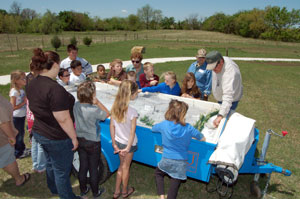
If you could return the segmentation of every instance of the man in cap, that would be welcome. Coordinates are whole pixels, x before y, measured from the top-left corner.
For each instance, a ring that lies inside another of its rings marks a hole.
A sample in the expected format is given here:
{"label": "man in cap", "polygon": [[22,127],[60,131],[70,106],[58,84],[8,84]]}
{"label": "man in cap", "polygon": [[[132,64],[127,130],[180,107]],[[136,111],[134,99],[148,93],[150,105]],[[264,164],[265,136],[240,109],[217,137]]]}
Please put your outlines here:
{"label": "man in cap", "polygon": [[217,117],[214,121],[214,126],[218,126],[223,117],[226,117],[230,110],[236,110],[238,103],[242,97],[243,93],[243,90],[241,74],[238,65],[232,60],[228,57],[224,56],[224,57],[217,51],[210,51],[206,56],[207,67],[205,68],[208,70],[213,70],[212,77],[212,91],[215,98],[221,106],[219,113]]}
{"label": "man in cap", "polygon": [[208,100],[208,96],[211,94],[212,78],[212,74],[211,70],[207,70],[206,68],[207,64],[205,60],[206,60],[206,50],[204,49],[199,49],[196,56],[197,59],[198,60],[193,63],[190,66],[187,72],[191,72],[195,75],[196,83],[196,84],[199,89],[201,93],[201,99],[206,101]]}

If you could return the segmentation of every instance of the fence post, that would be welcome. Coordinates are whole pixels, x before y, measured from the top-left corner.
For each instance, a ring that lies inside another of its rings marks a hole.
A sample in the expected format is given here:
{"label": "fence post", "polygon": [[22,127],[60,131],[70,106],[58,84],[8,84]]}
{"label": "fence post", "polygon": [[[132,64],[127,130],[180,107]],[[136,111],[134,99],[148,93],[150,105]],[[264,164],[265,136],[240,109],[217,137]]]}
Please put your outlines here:
{"label": "fence post", "polygon": [[7,34],[8,39],[11,51],[11,54],[13,54],[12,45],[10,41],[9,34]]}
{"label": "fence post", "polygon": [[124,36],[124,40],[127,41],[127,33],[125,33]]}
{"label": "fence post", "polygon": [[229,54],[228,52],[228,48],[226,48],[226,54],[227,58]]}
{"label": "fence post", "polygon": [[42,48],[44,48],[44,44],[43,35],[42,36],[42,41],[41,39],[42,43]]}
{"label": "fence post", "polygon": [[17,51],[19,51],[18,39],[16,35],[16,41]]}

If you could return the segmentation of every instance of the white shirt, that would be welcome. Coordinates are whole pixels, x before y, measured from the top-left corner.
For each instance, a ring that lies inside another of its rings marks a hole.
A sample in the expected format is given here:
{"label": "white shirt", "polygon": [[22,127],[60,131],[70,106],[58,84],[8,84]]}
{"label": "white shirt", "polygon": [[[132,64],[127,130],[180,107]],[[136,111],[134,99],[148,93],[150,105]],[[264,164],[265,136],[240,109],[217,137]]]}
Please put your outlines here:
{"label": "white shirt", "polygon": [[73,84],[69,81],[68,80],[67,84],[60,79],[57,79],[58,84],[59,84],[64,87],[65,86],[71,85]]}
{"label": "white shirt", "polygon": [[[10,91],[9,96],[12,97],[12,96],[16,97],[16,105],[20,104],[20,103],[24,102],[25,94],[24,90],[22,89],[19,90],[19,91],[14,88],[13,87]],[[22,107],[13,111],[13,117],[25,117],[26,115],[26,105],[25,103]]]}
{"label": "white shirt", "polygon": [[[92,67],[90,63],[89,65],[89,61],[88,63],[84,58],[76,57],[76,60],[80,61],[82,65],[82,72],[86,74],[85,75],[91,74],[93,71],[92,72]],[[68,57],[63,60],[62,60],[60,64],[60,68],[63,68],[68,69],[69,73],[73,72],[72,71],[70,65],[72,61],[69,57]]]}
{"label": "white shirt", "polygon": [[71,73],[70,78],[70,82],[69,80],[70,84],[78,84],[86,80],[86,77],[84,73],[82,73],[78,76],[77,76],[73,73]]}
{"label": "white shirt", "polygon": [[221,72],[217,74],[217,73],[213,72],[212,75],[212,91],[214,96],[217,101],[222,101],[222,105],[221,105],[219,113],[223,116],[227,115],[231,107],[233,102],[239,101],[242,97],[243,93],[242,79],[240,71],[238,65],[228,57],[223,57],[224,61],[224,64]]}

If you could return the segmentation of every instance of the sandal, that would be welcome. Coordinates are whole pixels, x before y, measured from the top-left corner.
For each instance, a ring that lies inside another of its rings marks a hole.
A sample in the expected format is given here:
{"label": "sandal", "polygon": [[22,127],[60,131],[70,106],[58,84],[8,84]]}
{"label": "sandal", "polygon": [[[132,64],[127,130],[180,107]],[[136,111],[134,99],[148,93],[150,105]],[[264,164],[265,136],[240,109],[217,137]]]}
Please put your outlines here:
{"label": "sandal", "polygon": [[127,193],[122,193],[122,197],[124,198],[128,198],[130,195],[134,193],[135,189],[136,188],[132,187],[130,189],[129,187],[129,191],[127,188]]}
{"label": "sandal", "polygon": [[113,193],[113,199],[118,199],[121,195],[120,191],[119,193]]}
{"label": "sandal", "polygon": [[24,176],[24,181],[19,185],[15,185],[18,187],[22,186],[28,182],[30,178],[31,174],[30,176],[30,173],[26,173],[22,175]]}

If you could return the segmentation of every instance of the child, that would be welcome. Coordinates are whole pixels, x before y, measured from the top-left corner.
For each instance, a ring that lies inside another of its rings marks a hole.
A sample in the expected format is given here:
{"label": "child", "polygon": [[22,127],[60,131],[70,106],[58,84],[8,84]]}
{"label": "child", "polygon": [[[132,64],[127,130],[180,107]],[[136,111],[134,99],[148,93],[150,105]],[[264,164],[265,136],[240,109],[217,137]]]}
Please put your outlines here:
{"label": "child", "polygon": [[107,73],[105,71],[105,67],[102,65],[98,65],[97,68],[97,75],[93,78],[93,82],[94,81],[105,83],[107,82]]}
{"label": "child", "polygon": [[139,81],[136,81],[136,68],[135,70],[134,66],[131,66],[126,68],[127,79],[137,83],[139,88],[141,88]]}
{"label": "child", "polygon": [[25,72],[18,70],[11,72],[11,89],[9,94],[10,98],[10,101],[13,107],[13,122],[15,127],[18,131],[16,138],[15,150],[15,154],[16,158],[22,158],[29,154],[24,154],[25,148],[24,137],[25,131],[24,129],[25,125],[26,107],[26,103],[27,99],[24,91],[23,88],[26,84],[26,79]]}
{"label": "child", "polygon": [[107,79],[109,84],[111,84],[119,86],[123,80],[125,80],[127,77],[126,73],[123,69],[122,66],[123,64],[121,60],[120,59],[116,59],[111,62],[110,65],[111,69],[110,72],[108,74]]}
{"label": "child", "polygon": [[88,193],[89,189],[87,186],[87,173],[89,170],[90,176],[90,181],[89,183],[93,193],[93,197],[98,197],[105,191],[103,187],[99,189],[98,168],[100,160],[101,153],[100,130],[97,121],[102,120],[102,121],[109,117],[109,112],[105,106],[96,98],[96,89],[94,83],[90,81],[82,82],[78,87],[77,92],[77,97],[79,101],[75,103],[73,110],[76,124],[76,131],[79,144],[78,150],[80,163],[79,174],[78,176],[80,185],[81,196],[84,196]]}
{"label": "child", "polygon": [[73,60],[71,63],[71,68],[72,72],[70,76],[70,82],[73,84],[78,84],[86,80],[86,76],[83,72],[82,74],[82,67],[81,62],[77,60]]}
{"label": "child", "polygon": [[163,73],[165,80],[165,82],[161,83],[156,86],[149,87],[145,87],[138,91],[145,92],[158,92],[173,95],[180,96],[181,90],[179,85],[176,79],[176,75],[174,72],[170,71]]}
{"label": "child", "polygon": [[72,83],[70,81],[70,75],[67,69],[61,68],[60,69],[58,75],[59,79],[57,81],[60,85],[64,87],[65,86],[71,85]]}
{"label": "child", "polygon": [[[137,149],[137,138],[135,133],[136,127],[136,123],[138,115],[136,110],[128,105],[130,100],[134,100],[137,96],[138,92],[138,86],[136,83],[129,80],[124,80],[120,85],[116,98],[112,107],[111,112],[110,130],[112,141],[112,145],[114,149],[114,153],[119,153],[120,163],[117,173],[115,189],[113,196],[114,199],[118,198],[122,195],[123,198],[127,198],[129,196],[135,191],[134,187],[128,188],[129,173],[130,165],[132,160],[133,154]],[[122,193],[120,188],[122,183]]]}
{"label": "child", "polygon": [[186,162],[188,158],[188,149],[192,136],[200,140],[204,141],[205,139],[201,133],[196,129],[188,123],[185,122],[185,116],[188,109],[188,105],[184,102],[176,100],[171,100],[167,111],[165,114],[165,118],[166,120],[153,126],[152,131],[155,132],[160,132],[162,136],[162,145],[164,149],[163,152],[161,161],[159,162],[155,172],[156,182],[157,188],[157,192],[161,199],[164,199],[164,176],[169,176],[171,179],[170,187],[168,193],[168,198],[175,199],[177,195],[181,180],[186,180]]}
{"label": "child", "polygon": [[139,81],[142,88],[147,87],[155,86],[157,85],[159,81],[159,77],[158,76],[154,74],[154,67],[152,63],[148,62],[146,62],[143,67],[144,69],[144,73],[140,75]]}
{"label": "child", "polygon": [[191,72],[190,72],[186,74],[182,84],[182,90],[181,88],[182,95],[180,96],[190,98],[200,99],[201,95],[197,86],[196,83],[195,77],[193,73]]}

